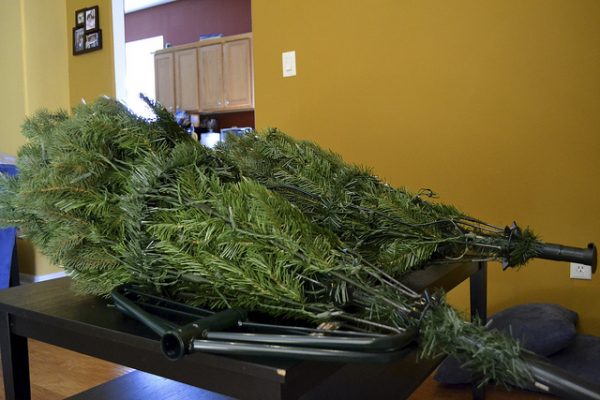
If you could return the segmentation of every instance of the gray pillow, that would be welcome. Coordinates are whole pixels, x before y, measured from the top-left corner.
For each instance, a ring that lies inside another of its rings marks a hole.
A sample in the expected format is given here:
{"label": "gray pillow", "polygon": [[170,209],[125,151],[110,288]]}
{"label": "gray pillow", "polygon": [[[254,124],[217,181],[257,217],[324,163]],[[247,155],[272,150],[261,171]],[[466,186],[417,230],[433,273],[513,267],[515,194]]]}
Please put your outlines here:
{"label": "gray pillow", "polygon": [[508,333],[514,338],[518,339],[525,348],[541,356],[549,356],[565,348],[574,341],[576,334],[577,313],[556,304],[548,304],[530,303],[509,308],[499,312],[491,317],[490,329],[494,328]]}
{"label": "gray pillow", "polygon": [[[556,304],[529,303],[508,308],[490,317],[489,329],[496,329],[504,332],[519,340],[524,347],[533,352],[543,356],[548,356],[558,352],[571,344],[575,340],[576,332],[575,326],[578,318],[576,313]],[[461,362],[452,357],[448,357],[439,367],[434,377],[438,382],[452,384],[471,383],[471,372],[460,368]]]}

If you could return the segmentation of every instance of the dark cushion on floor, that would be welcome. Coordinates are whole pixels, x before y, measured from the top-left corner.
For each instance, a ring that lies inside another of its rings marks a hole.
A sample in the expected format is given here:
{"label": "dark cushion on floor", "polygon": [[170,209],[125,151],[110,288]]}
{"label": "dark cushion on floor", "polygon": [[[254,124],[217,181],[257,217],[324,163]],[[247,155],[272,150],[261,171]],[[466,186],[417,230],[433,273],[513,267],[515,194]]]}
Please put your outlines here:
{"label": "dark cushion on floor", "polygon": [[[576,331],[575,327],[578,317],[576,313],[557,304],[547,304],[531,303],[515,306],[501,311],[490,317],[489,329],[495,329],[505,332],[520,341],[524,347],[542,356],[548,356],[562,350],[575,341]],[[460,368],[461,362],[449,356],[440,366],[436,372],[435,379],[441,383],[456,384],[472,382],[470,371]]]}
{"label": "dark cushion on floor", "polygon": [[574,342],[569,346],[561,351],[549,357],[550,362],[558,367],[566,370],[596,385],[600,385],[600,337],[585,335],[576,335]]}
{"label": "dark cushion on floor", "polygon": [[576,334],[577,313],[556,304],[546,304],[530,303],[509,308],[499,312],[491,317],[490,327],[510,334],[521,342],[524,347],[537,354],[544,356],[548,356],[562,350],[574,341]]}

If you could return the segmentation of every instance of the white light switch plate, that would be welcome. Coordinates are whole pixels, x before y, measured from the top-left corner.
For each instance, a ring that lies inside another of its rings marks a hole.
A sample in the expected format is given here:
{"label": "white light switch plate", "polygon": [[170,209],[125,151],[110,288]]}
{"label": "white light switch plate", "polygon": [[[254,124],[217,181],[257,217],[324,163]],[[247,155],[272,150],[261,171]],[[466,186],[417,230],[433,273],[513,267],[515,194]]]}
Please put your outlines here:
{"label": "white light switch plate", "polygon": [[296,76],[296,55],[295,51],[282,52],[282,59],[283,77],[287,77]]}
{"label": "white light switch plate", "polygon": [[579,263],[570,263],[570,279],[579,279],[592,280],[592,270],[591,266]]}

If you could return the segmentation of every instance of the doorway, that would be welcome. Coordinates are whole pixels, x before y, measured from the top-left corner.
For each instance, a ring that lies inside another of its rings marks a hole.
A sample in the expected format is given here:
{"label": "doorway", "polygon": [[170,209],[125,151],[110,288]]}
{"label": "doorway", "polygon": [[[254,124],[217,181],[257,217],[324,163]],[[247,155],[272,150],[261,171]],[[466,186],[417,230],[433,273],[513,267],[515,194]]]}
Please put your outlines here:
{"label": "doorway", "polygon": [[143,102],[139,96],[140,92],[151,99],[155,99],[155,86],[154,53],[155,51],[163,48],[163,36],[157,36],[125,43],[126,72],[125,89],[125,99],[121,100],[136,114],[148,118],[152,118],[153,114],[145,102]]}

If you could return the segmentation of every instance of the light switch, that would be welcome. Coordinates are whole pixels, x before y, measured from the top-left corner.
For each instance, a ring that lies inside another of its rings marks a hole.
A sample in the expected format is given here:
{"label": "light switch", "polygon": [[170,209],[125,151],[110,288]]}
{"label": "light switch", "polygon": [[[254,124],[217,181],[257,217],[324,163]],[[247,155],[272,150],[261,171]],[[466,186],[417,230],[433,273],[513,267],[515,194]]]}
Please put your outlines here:
{"label": "light switch", "polygon": [[283,51],[282,56],[283,77],[287,77],[296,76],[296,55],[295,51],[289,51],[284,53]]}

